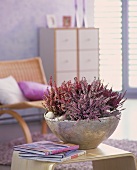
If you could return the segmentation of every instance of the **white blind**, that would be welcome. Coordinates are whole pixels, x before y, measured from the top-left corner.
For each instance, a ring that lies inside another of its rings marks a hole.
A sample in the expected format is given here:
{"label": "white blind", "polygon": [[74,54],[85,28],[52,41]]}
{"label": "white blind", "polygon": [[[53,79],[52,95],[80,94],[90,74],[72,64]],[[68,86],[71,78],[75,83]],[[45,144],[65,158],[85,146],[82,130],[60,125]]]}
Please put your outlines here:
{"label": "white blind", "polygon": [[121,0],[95,0],[94,3],[94,26],[98,28],[99,28],[100,46],[100,78],[105,81],[103,82],[113,87],[113,90],[122,90],[122,5]]}
{"label": "white blind", "polygon": [[129,52],[128,65],[129,69],[128,67],[129,75],[129,87],[132,88],[137,88],[137,0],[129,0],[128,5],[128,19],[129,23],[128,21],[129,39],[129,46],[128,44],[129,48]]}

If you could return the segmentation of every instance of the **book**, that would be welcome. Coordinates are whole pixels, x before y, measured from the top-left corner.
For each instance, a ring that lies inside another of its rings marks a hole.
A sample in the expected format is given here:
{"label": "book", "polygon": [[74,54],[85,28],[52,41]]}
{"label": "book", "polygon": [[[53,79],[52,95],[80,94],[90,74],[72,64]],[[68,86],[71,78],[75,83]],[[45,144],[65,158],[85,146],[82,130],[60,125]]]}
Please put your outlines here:
{"label": "book", "polygon": [[68,151],[71,150],[75,150],[79,148],[79,145],[68,143],[59,142],[45,141],[41,141],[37,142],[30,143],[14,146],[14,150],[19,151],[23,151],[29,153],[35,153],[41,155],[48,155],[55,154]]}
{"label": "book", "polygon": [[[34,155],[36,154],[30,155],[25,155],[23,152],[23,155],[20,151],[19,155],[19,158],[21,158],[33,160],[39,161],[52,162],[62,162],[72,159],[76,158],[84,154],[86,154],[86,150],[70,150],[72,151],[68,151],[62,154],[47,155],[43,156],[45,155]],[[57,155],[61,155],[60,157]]]}

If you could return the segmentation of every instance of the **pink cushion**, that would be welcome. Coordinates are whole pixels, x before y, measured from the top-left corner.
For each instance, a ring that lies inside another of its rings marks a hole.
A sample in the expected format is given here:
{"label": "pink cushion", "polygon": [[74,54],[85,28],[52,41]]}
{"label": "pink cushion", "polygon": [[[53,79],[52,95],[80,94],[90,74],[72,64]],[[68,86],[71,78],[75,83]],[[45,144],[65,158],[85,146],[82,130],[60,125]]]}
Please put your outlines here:
{"label": "pink cushion", "polygon": [[25,97],[29,100],[34,101],[38,100],[42,100],[43,98],[44,93],[46,93],[48,88],[49,90],[50,88],[50,86],[48,85],[43,84],[35,82],[27,81],[20,81],[22,82],[18,82],[19,86],[23,93]]}

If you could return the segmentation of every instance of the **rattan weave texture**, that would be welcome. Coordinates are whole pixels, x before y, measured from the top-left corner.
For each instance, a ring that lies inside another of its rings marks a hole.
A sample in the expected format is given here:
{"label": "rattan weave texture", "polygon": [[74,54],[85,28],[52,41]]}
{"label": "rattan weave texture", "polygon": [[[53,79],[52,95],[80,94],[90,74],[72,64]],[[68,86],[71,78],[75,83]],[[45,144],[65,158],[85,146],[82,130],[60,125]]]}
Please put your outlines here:
{"label": "rattan weave texture", "polygon": [[15,81],[32,81],[41,83],[46,84],[47,82],[46,80],[44,71],[42,66],[42,62],[39,56],[34,58],[27,59],[21,60],[4,61],[1,61],[0,64],[0,78],[3,78],[8,76],[11,75],[17,80]]}
{"label": "rattan weave texture", "polygon": [[[47,84],[47,82],[43,67],[41,58],[39,57],[36,57],[32,58],[19,60],[5,61],[0,61],[0,78],[4,78],[10,76],[10,75],[14,77],[15,78],[17,82],[22,81],[31,81],[40,83],[45,84]],[[18,103],[7,105],[9,104],[4,105],[0,105],[0,116],[4,114],[9,114],[16,119],[22,128],[23,132],[24,132],[25,138],[27,142],[32,142],[32,139],[30,131],[28,126],[24,119],[20,116],[21,115],[14,110],[18,109],[35,108],[43,108],[42,103],[42,101],[27,101],[19,103]],[[42,133],[46,133],[47,126],[44,120],[43,119],[42,126]]]}

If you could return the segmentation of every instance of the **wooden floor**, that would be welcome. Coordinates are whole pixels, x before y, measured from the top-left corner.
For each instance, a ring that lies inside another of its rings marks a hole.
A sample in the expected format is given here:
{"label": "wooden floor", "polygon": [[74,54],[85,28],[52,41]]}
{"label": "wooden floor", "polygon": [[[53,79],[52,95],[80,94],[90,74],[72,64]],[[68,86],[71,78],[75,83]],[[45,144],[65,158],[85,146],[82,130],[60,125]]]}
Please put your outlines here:
{"label": "wooden floor", "polygon": [[[122,116],[118,126],[117,128],[110,138],[117,139],[122,139],[137,140],[137,100],[135,99],[127,99],[127,100],[124,105],[124,106],[126,109],[122,112]],[[13,123],[15,124],[9,124],[1,125],[0,123],[0,142],[7,142],[13,139],[20,137],[24,136],[23,135],[21,128],[17,125],[19,124]],[[32,132],[40,132],[41,130],[41,125],[40,121],[30,122],[28,124],[31,131]],[[0,170],[10,170],[10,168],[6,166],[0,166]]]}

